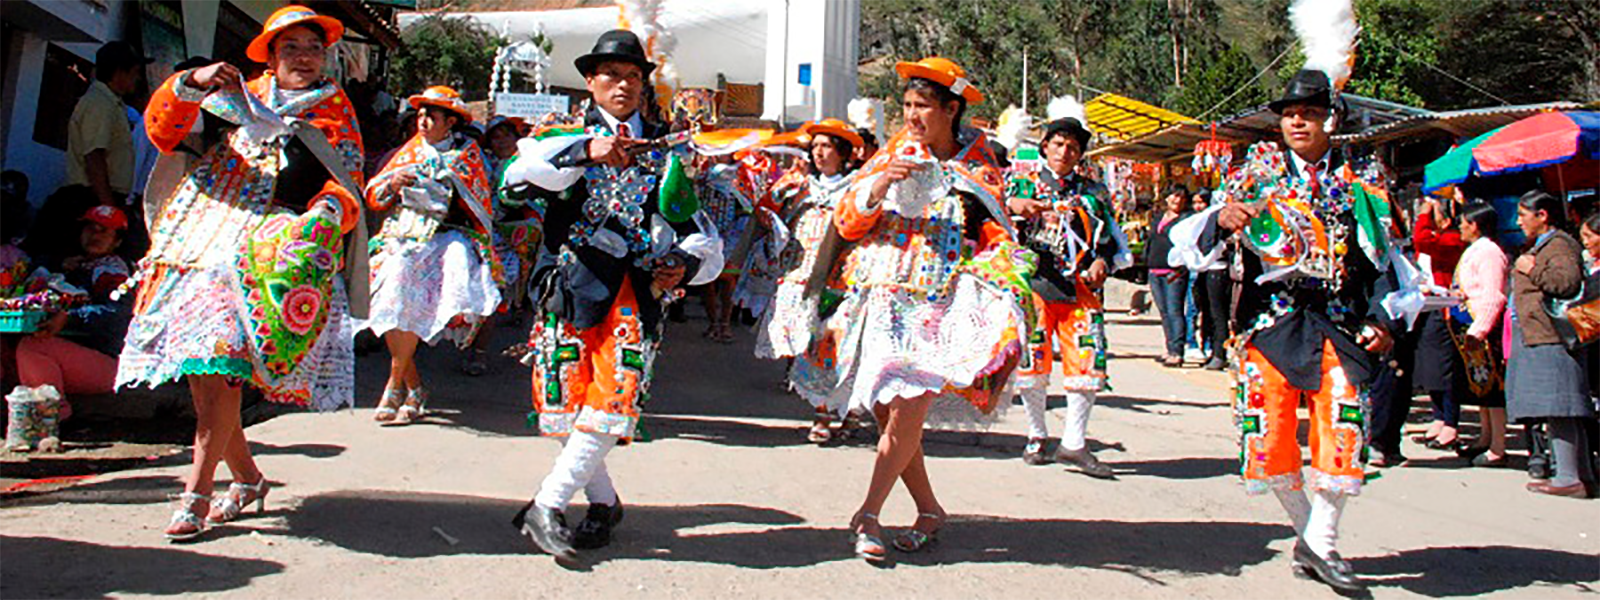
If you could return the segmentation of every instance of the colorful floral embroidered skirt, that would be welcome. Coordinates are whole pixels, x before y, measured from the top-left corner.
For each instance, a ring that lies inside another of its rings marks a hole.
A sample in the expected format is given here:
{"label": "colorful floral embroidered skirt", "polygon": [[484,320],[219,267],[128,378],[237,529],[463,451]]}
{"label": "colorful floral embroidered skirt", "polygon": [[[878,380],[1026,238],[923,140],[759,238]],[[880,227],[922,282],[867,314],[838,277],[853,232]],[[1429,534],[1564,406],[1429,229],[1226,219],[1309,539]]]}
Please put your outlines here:
{"label": "colorful floral embroidered skirt", "polygon": [[316,209],[302,216],[285,212],[266,216],[254,233],[246,235],[234,261],[207,267],[150,266],[141,276],[139,298],[119,363],[116,385],[159,385],[189,375],[221,375],[246,381],[261,389],[268,400],[330,410],[352,403],[354,383],[353,334],[346,292],[335,272],[343,257],[337,216]]}
{"label": "colorful floral embroidered skirt", "polygon": [[[756,328],[755,355],[759,358],[771,359],[795,357],[811,349],[815,323],[819,318],[818,298],[805,298],[804,289],[814,268],[819,250],[827,231],[832,213],[823,206],[814,206],[794,218],[794,229],[786,244],[781,244],[771,262],[782,270],[773,287],[771,299]],[[754,274],[753,270],[747,268],[746,278]]]}
{"label": "colorful floral embroidered skirt", "polygon": [[500,303],[501,296],[491,269],[472,239],[458,230],[441,230],[427,241],[386,241],[372,256],[372,298],[369,318],[356,323],[357,330],[368,329],[380,336],[393,329],[414,333],[431,346],[445,337],[463,347],[469,342],[484,318],[493,314]]}

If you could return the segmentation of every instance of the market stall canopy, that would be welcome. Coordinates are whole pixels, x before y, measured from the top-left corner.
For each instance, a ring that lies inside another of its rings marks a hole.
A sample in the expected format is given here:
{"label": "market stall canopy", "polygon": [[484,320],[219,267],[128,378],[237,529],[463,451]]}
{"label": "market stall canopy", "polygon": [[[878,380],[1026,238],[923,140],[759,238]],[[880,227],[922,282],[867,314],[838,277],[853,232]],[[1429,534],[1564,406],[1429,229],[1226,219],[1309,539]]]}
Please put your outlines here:
{"label": "market stall canopy", "polygon": [[1196,120],[1178,113],[1116,94],[1105,93],[1098,96],[1084,105],[1089,127],[1096,133],[1111,139],[1124,141],[1141,137],[1183,123],[1199,123]]}
{"label": "market stall canopy", "polygon": [[1425,167],[1424,190],[1430,192],[1465,181],[1472,177],[1489,177],[1560,165],[1576,159],[1600,160],[1600,112],[1582,111],[1551,111],[1537,114],[1490,131],[1461,144]]}
{"label": "market stall canopy", "polygon": [[[1213,125],[1215,138],[1238,145],[1275,138],[1279,137],[1278,118],[1265,104],[1209,125],[1193,121],[1180,123],[1122,143],[1102,146],[1089,152],[1087,156],[1112,156],[1143,162],[1166,162],[1192,159],[1195,143],[1213,137]],[[1349,116],[1342,120],[1342,129],[1354,133],[1419,115],[1433,114],[1427,110],[1351,94],[1342,94],[1343,98],[1349,108]]]}

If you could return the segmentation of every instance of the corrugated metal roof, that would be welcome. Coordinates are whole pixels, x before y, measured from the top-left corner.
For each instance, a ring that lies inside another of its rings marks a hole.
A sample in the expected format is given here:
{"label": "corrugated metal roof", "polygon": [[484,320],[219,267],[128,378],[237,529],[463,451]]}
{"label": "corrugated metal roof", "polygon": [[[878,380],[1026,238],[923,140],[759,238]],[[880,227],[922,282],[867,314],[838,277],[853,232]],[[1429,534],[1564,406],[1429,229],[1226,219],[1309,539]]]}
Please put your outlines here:
{"label": "corrugated metal roof", "polygon": [[[1145,136],[1134,138],[1118,144],[1106,145],[1089,152],[1089,156],[1105,155],[1121,157],[1143,162],[1162,162],[1190,158],[1196,142],[1213,137],[1211,127],[1215,126],[1215,138],[1239,144],[1247,144],[1266,139],[1274,139],[1279,135],[1278,116],[1264,105],[1239,113],[1210,125],[1200,123],[1192,119],[1153,131]],[[1434,114],[1427,110],[1374,99],[1352,94],[1342,94],[1353,115],[1341,122],[1343,127],[1371,127]]]}
{"label": "corrugated metal roof", "polygon": [[1458,138],[1469,138],[1541,112],[1578,109],[1583,105],[1575,102],[1559,101],[1534,104],[1487,107],[1434,113],[1414,116],[1368,129],[1359,133],[1337,136],[1336,141],[1375,144],[1413,135],[1429,129],[1442,130]]}
{"label": "corrugated metal roof", "polygon": [[1178,113],[1119,95],[1106,93],[1094,98],[1084,105],[1089,127],[1096,133],[1108,138],[1120,140],[1135,139],[1183,123],[1199,123],[1196,120]]}

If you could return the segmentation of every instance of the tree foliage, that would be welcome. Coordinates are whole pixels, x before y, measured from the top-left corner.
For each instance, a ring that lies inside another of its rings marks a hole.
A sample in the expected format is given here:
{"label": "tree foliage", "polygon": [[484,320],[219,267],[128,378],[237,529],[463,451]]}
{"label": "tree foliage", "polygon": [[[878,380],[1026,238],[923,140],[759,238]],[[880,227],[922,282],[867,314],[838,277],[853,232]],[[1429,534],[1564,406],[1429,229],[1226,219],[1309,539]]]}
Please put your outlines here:
{"label": "tree foliage", "polygon": [[[862,94],[894,98],[900,88],[892,62],[939,54],[958,62],[989,98],[970,114],[992,118],[1008,105],[1027,103],[1036,115],[1052,95],[1075,94],[1085,101],[1106,90],[1205,119],[1220,119],[1261,104],[1277,94],[1283,82],[1302,64],[1287,17],[1288,0],[961,0],[863,0],[862,7],[863,56],[871,66],[861,73]],[[1348,92],[1438,110],[1500,104],[1495,96],[1514,103],[1600,99],[1600,2],[1582,0],[1357,0],[1357,12],[1363,31]],[[1022,90],[1023,53],[1029,62],[1028,90]]]}
{"label": "tree foliage", "polygon": [[413,22],[400,33],[405,45],[394,56],[389,79],[391,93],[401,96],[413,94],[430,85],[449,85],[469,100],[485,99],[496,51],[505,41],[475,21],[463,16],[453,17],[436,14],[423,17]]}

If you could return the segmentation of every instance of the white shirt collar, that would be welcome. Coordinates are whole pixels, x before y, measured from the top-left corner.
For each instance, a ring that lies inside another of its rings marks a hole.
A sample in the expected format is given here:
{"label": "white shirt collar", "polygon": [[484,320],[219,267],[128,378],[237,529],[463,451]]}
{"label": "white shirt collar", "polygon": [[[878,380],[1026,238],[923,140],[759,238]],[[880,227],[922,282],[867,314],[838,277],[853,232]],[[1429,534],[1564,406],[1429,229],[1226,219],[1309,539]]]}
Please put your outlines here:
{"label": "white shirt collar", "polygon": [[[643,123],[639,112],[635,111],[626,122],[631,130],[631,137],[639,138],[643,136]],[[618,131],[618,126],[622,121],[613,116],[604,109],[598,109],[597,111],[605,122],[610,130],[614,133]]]}
{"label": "white shirt collar", "polygon": [[[1306,178],[1306,166],[1308,162],[1301,158],[1298,153],[1291,150],[1288,153],[1294,165],[1295,172],[1300,179]],[[1327,173],[1327,170],[1332,151],[1331,146],[1316,163],[1318,173]]]}

